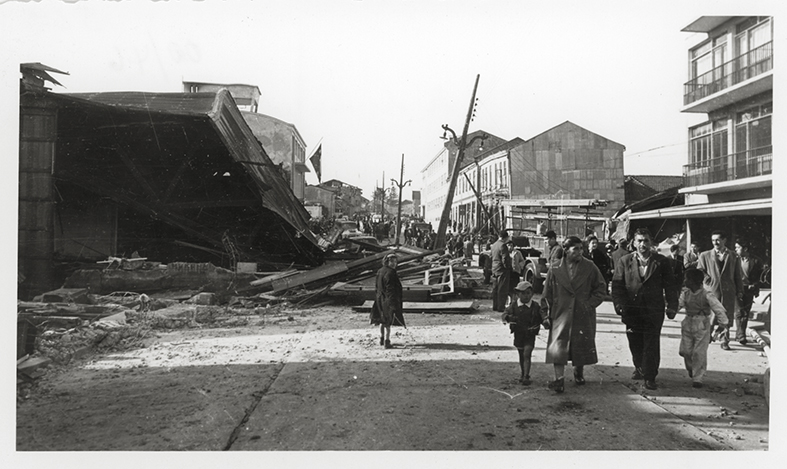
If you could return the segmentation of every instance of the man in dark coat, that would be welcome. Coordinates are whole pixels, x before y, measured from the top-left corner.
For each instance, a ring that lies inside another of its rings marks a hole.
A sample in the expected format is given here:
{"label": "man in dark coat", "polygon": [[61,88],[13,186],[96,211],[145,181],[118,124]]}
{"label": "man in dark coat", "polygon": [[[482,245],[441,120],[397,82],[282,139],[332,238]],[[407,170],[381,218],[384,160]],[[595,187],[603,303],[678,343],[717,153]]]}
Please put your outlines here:
{"label": "man in dark coat", "polygon": [[384,345],[386,349],[393,348],[390,341],[390,331],[392,325],[405,326],[403,312],[402,285],[396,271],[398,260],[394,252],[384,256],[382,268],[378,271],[376,279],[376,298],[370,314],[370,322],[374,325],[380,325],[381,336],[379,345]]}
{"label": "man in dark coat", "polygon": [[493,298],[493,311],[504,312],[509,292],[509,288],[511,265],[511,261],[507,245],[509,238],[507,230],[502,230],[497,241],[492,246],[490,255],[492,264],[493,288],[492,294]]}
{"label": "man in dark coat", "polygon": [[652,249],[652,238],[647,228],[638,228],[635,233],[633,241],[635,252],[622,257],[616,265],[612,283],[612,295],[616,313],[622,317],[622,321],[626,326],[626,333],[635,369],[632,379],[644,379],[646,389],[657,389],[656,378],[660,361],[660,336],[665,314],[665,299],[667,317],[673,319],[677,313],[680,283],[674,276],[672,267],[669,260]]}

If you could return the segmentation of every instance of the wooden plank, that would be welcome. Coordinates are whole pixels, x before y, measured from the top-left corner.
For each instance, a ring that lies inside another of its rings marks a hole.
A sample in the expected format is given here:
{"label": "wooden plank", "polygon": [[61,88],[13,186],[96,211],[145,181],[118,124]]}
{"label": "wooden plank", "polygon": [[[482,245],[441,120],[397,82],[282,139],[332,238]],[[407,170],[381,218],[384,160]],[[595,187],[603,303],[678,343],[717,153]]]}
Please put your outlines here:
{"label": "wooden plank", "polygon": [[250,285],[256,286],[265,285],[279,279],[294,275],[298,273],[296,269],[286,271],[277,273],[273,275],[270,275],[260,279],[250,282]]}
{"label": "wooden plank", "polygon": [[[403,302],[403,311],[411,313],[425,312],[436,313],[472,313],[474,300],[459,300],[461,301],[443,302]],[[353,310],[359,312],[367,312],[371,311],[373,301],[367,300],[360,306],[353,307]]]}
{"label": "wooden plank", "polygon": [[[328,293],[334,296],[340,296],[340,295],[357,297],[367,300],[373,300],[376,296],[376,288],[372,285],[360,285],[342,284],[332,288]],[[402,297],[405,302],[409,302],[428,301],[432,293],[432,287],[423,285],[403,285]]]}
{"label": "wooden plank", "polygon": [[343,263],[331,263],[309,271],[276,280],[272,282],[273,288],[273,292],[278,292],[301,286],[305,286],[311,283],[323,280],[347,272],[348,266]]}
{"label": "wooden plank", "polygon": [[17,364],[17,371],[27,373],[31,372],[38,368],[42,367],[47,366],[51,363],[51,359],[44,357],[32,357],[22,362]]}

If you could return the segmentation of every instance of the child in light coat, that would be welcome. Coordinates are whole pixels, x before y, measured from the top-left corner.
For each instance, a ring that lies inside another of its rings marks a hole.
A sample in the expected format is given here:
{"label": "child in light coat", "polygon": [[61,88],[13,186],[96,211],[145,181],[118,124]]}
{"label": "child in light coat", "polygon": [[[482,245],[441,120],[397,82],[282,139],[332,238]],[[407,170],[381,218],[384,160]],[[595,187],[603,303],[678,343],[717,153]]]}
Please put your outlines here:
{"label": "child in light coat", "polygon": [[533,286],[528,282],[524,281],[518,283],[515,289],[517,296],[516,300],[509,303],[502,317],[504,323],[508,323],[511,331],[514,335],[514,345],[517,349],[521,374],[520,381],[523,385],[531,384],[530,374],[532,353],[535,345],[535,339],[546,316],[546,304],[539,305],[533,298]]}
{"label": "child in light coat", "polygon": [[704,272],[693,268],[684,271],[684,286],[679,298],[679,310],[685,310],[685,316],[681,324],[681,340],[678,354],[684,358],[685,366],[692,381],[692,386],[699,389],[703,386],[702,381],[707,369],[707,352],[711,337],[712,322],[710,317],[714,314],[719,324],[715,334],[723,332],[728,324],[728,320],[725,308],[714,295],[703,288]]}

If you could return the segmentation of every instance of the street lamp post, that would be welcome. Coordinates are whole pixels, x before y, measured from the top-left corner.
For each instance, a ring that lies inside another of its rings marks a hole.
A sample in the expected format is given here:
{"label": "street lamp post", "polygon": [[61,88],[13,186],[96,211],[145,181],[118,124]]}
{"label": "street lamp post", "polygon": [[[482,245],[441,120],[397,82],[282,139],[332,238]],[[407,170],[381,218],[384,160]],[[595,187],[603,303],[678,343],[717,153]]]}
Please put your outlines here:
{"label": "street lamp post", "polygon": [[455,132],[446,125],[441,126],[444,131],[443,138],[447,139],[446,132],[452,133],[452,141],[458,148],[457,156],[452,169],[447,196],[439,224],[433,249],[441,249],[445,247],[445,236],[454,195],[465,149],[478,139],[482,140],[488,137],[486,134],[476,136],[467,143],[467,135],[469,124],[473,116],[473,112],[476,101],[476,93],[480,76],[481,75],[477,75],[466,119],[462,135],[460,139],[458,139]]}
{"label": "street lamp post", "polygon": [[398,199],[397,223],[396,226],[395,245],[398,249],[400,243],[401,223],[402,194],[402,189],[406,186],[411,183],[411,179],[403,182],[404,154],[402,154],[401,168],[400,173],[400,177],[399,181],[392,179],[391,180],[392,183],[397,186],[399,190]]}

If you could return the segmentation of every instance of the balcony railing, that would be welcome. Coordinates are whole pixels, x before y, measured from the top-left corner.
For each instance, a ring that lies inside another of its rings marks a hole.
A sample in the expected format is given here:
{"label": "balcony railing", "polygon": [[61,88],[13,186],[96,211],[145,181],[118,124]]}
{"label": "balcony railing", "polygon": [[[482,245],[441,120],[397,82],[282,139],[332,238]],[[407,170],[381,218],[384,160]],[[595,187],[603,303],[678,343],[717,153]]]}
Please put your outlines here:
{"label": "balcony railing", "polygon": [[683,165],[684,187],[698,186],[720,182],[729,181],[764,175],[772,173],[772,145],[753,149],[738,153],[723,156],[700,162]]}
{"label": "balcony railing", "polygon": [[689,104],[746,80],[766,72],[773,68],[772,41],[735,58],[728,62],[684,84],[684,106]]}

